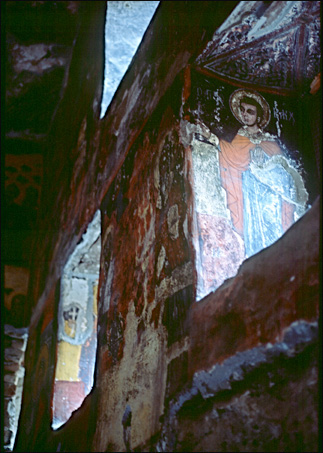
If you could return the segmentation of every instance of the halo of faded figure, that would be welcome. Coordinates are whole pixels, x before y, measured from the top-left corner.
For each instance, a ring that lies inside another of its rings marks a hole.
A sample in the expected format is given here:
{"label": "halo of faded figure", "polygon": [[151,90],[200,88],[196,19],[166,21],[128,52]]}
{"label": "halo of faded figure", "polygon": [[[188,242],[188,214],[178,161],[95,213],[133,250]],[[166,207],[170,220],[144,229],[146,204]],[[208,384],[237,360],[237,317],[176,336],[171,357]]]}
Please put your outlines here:
{"label": "halo of faded figure", "polygon": [[301,175],[298,170],[297,165],[287,154],[286,149],[278,137],[264,130],[270,120],[271,112],[267,101],[258,92],[242,89],[238,89],[231,94],[229,101],[231,112],[242,125],[231,142],[219,138],[198,120],[198,127],[191,144],[193,168],[196,218],[195,227],[195,243],[198,279],[197,286],[197,301],[216,289],[227,279],[236,275],[239,267],[244,260],[274,243],[297,219],[303,215],[307,207],[308,195]]}

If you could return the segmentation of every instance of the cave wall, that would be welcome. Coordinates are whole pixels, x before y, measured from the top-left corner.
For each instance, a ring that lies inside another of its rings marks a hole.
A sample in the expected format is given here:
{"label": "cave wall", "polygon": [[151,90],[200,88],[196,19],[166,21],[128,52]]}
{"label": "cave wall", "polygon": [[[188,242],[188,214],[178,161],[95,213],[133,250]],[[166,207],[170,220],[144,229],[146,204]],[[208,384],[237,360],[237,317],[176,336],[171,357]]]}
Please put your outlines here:
{"label": "cave wall", "polygon": [[[99,119],[101,93],[103,76],[103,42],[101,38],[104,32],[106,2],[2,2],[2,32],[5,37],[5,85],[6,91],[4,123],[5,175],[5,197],[4,248],[6,309],[4,321],[8,326],[8,335],[18,327],[24,327],[28,336],[28,352],[23,352],[21,373],[25,362],[30,372],[27,376],[23,398],[22,420],[26,417],[27,422],[23,423],[22,436],[29,439],[30,445],[43,445],[43,439],[36,441],[41,421],[46,426],[45,435],[50,428],[53,373],[55,369],[57,326],[54,319],[57,306],[53,292],[45,296],[46,302],[39,310],[40,317],[32,327],[31,319],[48,275],[55,243],[59,235],[60,226],[60,190],[68,199],[70,191],[70,177],[76,154],[80,151],[83,159],[86,148],[78,149],[78,133],[85,115],[88,124]],[[29,284],[22,292],[21,274]],[[66,106],[72,102],[75,108],[67,114]],[[64,264],[59,259],[57,263],[60,270]],[[9,355],[5,367],[11,367]],[[18,313],[17,296],[21,301]],[[6,441],[6,448],[13,448]],[[83,233],[77,229],[76,236]],[[74,245],[79,240],[75,236]],[[55,281],[55,288],[60,285]]]}
{"label": "cave wall", "polygon": [[[68,34],[71,46],[59,98],[45,135],[43,148],[44,170],[37,234],[31,259],[31,273],[26,318],[29,322],[29,338],[26,356],[26,378],[21,421],[17,442],[17,448],[43,449],[45,444],[50,451],[53,444],[59,442],[50,429],[52,392],[56,357],[57,331],[57,314],[61,278],[64,266],[110,187],[131,147],[156,107],[188,60],[211,36],[213,24],[205,22],[210,5],[206,1],[201,9],[192,4],[170,4],[162,8],[158,19],[154,24],[154,32],[159,38],[154,41],[152,31],[137,53],[137,57],[128,72],[128,81],[121,84],[105,118],[98,123],[102,87],[103,49],[105,6],[103,2],[71,2],[64,5],[54,5],[50,8],[66,8],[72,16]],[[34,18],[38,28],[46,34],[47,25],[53,27],[49,19],[46,3],[37,2],[24,5],[28,15]],[[219,11],[218,20],[219,24],[236,3],[230,1],[225,12]],[[177,236],[178,206],[170,211],[175,220],[173,235]],[[197,14],[196,28],[189,29],[190,16],[193,11]],[[181,87],[177,86],[176,91],[177,113],[181,97]],[[27,27],[22,16],[18,15],[23,26]],[[28,9],[38,8],[34,16]],[[50,39],[56,34],[50,27]],[[168,224],[174,219],[169,214]],[[178,289],[175,281],[174,291]],[[56,18],[54,25],[60,22]],[[190,14],[183,14],[188,9]],[[179,22],[181,32],[177,29]],[[162,48],[157,44],[163,42]],[[66,10],[63,15],[66,20]]]}
{"label": "cave wall", "polygon": [[[66,2],[78,17],[60,97],[44,140],[44,172],[40,210],[32,257],[26,317],[29,325],[29,337],[25,360],[26,373],[22,409],[15,451],[150,451],[156,449],[160,451],[257,451],[258,445],[278,451],[296,446],[309,450],[317,446],[317,369],[316,356],[318,304],[318,203],[276,244],[245,263],[236,277],[199,303],[195,302],[196,277],[194,268],[195,252],[192,244],[194,204],[192,188],[192,172],[187,134],[183,132],[183,120],[188,121],[186,107],[191,88],[189,64],[199,55],[215,30],[239,2],[163,2],[104,118],[99,120],[103,64],[105,2]],[[56,359],[60,280],[66,263],[97,210],[101,209],[102,247],[98,296],[98,353],[93,390],[69,421],[57,431],[50,430]],[[295,411],[289,400],[302,400]],[[304,235],[306,240],[300,249],[297,244]],[[43,8],[46,2],[32,2]],[[48,16],[37,14],[38,21]]]}
{"label": "cave wall", "polygon": [[97,367],[98,391],[97,425],[93,449],[98,450],[119,450],[124,448],[124,439],[127,434],[127,425],[121,423],[127,408],[131,413],[131,439],[128,445],[140,445],[159,430],[159,419],[163,411],[163,400],[166,384],[166,371],[169,360],[186,346],[184,340],[187,335],[187,315],[194,298],[192,256],[187,225],[191,203],[186,195],[184,147],[180,144],[178,120],[181,93],[176,83],[170,93],[166,93],[166,101],[160,103],[143,132],[132,147],[115,179],[103,201],[103,251],[101,266],[101,280],[99,317],[101,321],[99,336],[100,348]]}
{"label": "cave wall", "polygon": [[[172,395],[165,410],[165,418],[160,436],[155,445],[164,446],[165,451],[266,451],[319,451],[319,391],[320,379],[319,352],[320,262],[319,243],[320,239],[319,204],[318,199],[311,209],[276,243],[244,262],[235,277],[226,281],[218,290],[191,307],[189,328],[190,338],[186,368],[187,378],[181,390]],[[183,374],[183,355],[173,368],[178,370],[174,377],[169,367],[168,374],[175,385]]]}

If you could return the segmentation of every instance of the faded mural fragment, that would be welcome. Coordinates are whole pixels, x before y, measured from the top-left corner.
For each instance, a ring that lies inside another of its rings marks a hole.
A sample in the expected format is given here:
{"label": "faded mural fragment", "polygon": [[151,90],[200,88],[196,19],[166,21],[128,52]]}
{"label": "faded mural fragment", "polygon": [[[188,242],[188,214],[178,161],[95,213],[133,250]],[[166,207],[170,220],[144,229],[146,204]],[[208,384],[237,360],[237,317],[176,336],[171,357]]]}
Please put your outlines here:
{"label": "faded mural fragment", "polygon": [[58,338],[53,401],[53,414],[52,427],[55,431],[67,421],[75,410],[79,408],[93,387],[97,342],[97,295],[101,246],[101,216],[98,210],[79,243],[74,250],[64,268],[60,286],[60,301],[58,311]]}
{"label": "faded mural fragment", "polygon": [[[197,119],[197,128],[191,143],[193,169],[196,218],[195,248],[198,278],[197,287],[197,301],[218,287],[227,279],[234,276],[242,261],[274,243],[305,211],[307,207],[308,195],[297,163],[290,157],[286,148],[278,136],[265,131],[271,117],[270,106],[264,97],[255,91],[243,89],[233,91],[229,99],[229,106],[232,114],[243,125],[232,138],[222,134],[213,133],[201,120]],[[220,125],[217,129],[221,132],[223,129]]]}

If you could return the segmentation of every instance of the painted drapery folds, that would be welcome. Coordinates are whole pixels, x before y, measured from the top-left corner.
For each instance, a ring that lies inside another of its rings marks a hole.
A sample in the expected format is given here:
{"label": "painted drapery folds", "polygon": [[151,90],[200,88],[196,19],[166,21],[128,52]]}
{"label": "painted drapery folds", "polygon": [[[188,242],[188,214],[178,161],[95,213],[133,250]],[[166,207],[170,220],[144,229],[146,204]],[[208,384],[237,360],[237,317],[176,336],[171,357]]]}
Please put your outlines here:
{"label": "painted drapery folds", "polygon": [[[197,269],[197,301],[219,287],[226,279],[235,276],[241,263],[246,259],[277,241],[292,224],[306,212],[308,197],[299,163],[294,160],[280,137],[265,130],[271,118],[271,109],[264,96],[253,90],[245,89],[237,89],[232,92],[228,101],[232,115],[242,125],[235,134],[226,134],[222,124],[212,128],[197,118],[198,131],[191,142],[196,218],[195,244]],[[224,101],[217,92],[215,105],[223,105]]]}

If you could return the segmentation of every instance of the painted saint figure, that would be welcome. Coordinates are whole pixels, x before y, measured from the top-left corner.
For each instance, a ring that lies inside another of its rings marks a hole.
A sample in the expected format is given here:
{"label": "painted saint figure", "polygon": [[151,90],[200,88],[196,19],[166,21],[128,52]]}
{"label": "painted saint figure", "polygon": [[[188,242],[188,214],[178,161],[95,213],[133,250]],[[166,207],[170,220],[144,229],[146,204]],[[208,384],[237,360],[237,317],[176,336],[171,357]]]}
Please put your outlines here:
{"label": "painted saint figure", "polygon": [[[202,297],[222,284],[225,279],[235,275],[242,261],[272,244],[305,212],[308,196],[301,176],[297,170],[296,165],[287,155],[279,138],[263,130],[270,121],[270,109],[268,103],[259,93],[250,90],[238,89],[231,94],[229,102],[231,111],[237,120],[243,124],[231,142],[218,138],[203,125],[201,131],[204,138],[204,144],[192,143],[193,169],[199,171],[202,155],[207,153],[210,160],[214,159],[213,153],[217,154],[217,178],[213,179],[213,184],[220,184],[221,190],[216,191],[219,195],[213,203],[218,206],[224,204],[223,213],[227,209],[226,214],[222,215],[219,209],[207,212],[200,202],[201,196],[198,192],[203,190],[201,184],[195,184],[195,193],[197,200],[197,226],[199,239],[198,252],[200,258],[198,291]],[[235,243],[235,254],[230,248],[230,244],[219,241],[219,229],[226,232],[226,241]]]}

